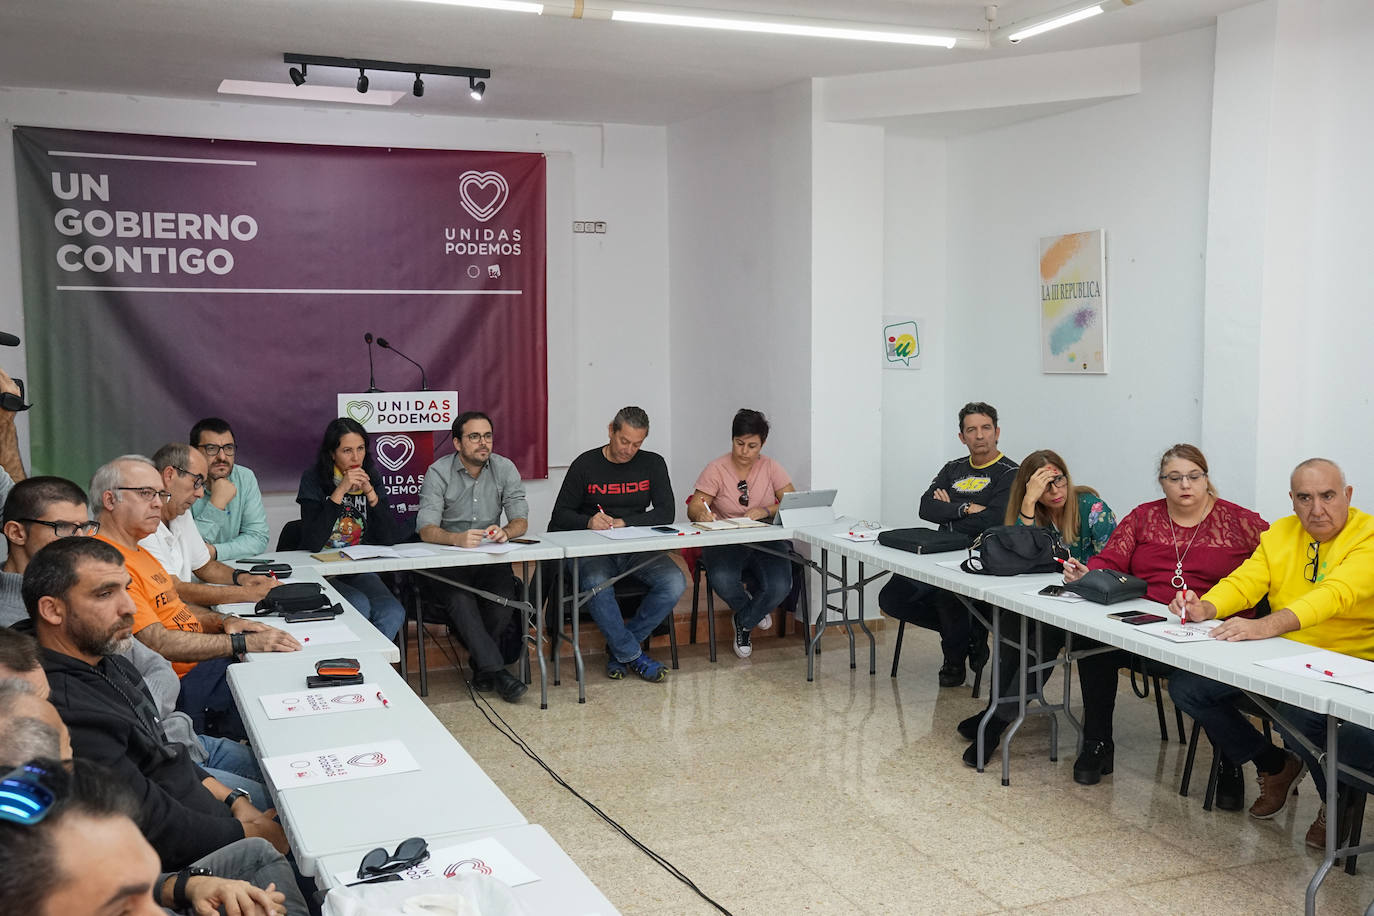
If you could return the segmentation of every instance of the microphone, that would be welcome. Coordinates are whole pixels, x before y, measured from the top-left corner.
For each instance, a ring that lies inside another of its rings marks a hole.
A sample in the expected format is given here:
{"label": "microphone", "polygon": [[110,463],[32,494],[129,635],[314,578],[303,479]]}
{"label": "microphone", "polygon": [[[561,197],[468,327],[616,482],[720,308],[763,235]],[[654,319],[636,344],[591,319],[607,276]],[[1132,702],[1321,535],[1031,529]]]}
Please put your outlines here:
{"label": "microphone", "polygon": [[380,337],[376,339],[378,346],[384,349],[388,349],[410,362],[420,370],[422,386],[421,390],[426,391],[428,390],[426,377],[424,368],[419,363],[405,355],[395,348],[385,339]]}
{"label": "microphone", "polygon": [[15,347],[21,343],[20,338],[13,334],[6,332],[0,332],[0,346]]}
{"label": "microphone", "polygon": [[369,367],[369,384],[368,393],[377,393],[381,390],[376,386],[375,379],[375,374],[373,368],[373,353],[372,346],[374,338],[371,332],[365,333],[365,341],[368,345]]}

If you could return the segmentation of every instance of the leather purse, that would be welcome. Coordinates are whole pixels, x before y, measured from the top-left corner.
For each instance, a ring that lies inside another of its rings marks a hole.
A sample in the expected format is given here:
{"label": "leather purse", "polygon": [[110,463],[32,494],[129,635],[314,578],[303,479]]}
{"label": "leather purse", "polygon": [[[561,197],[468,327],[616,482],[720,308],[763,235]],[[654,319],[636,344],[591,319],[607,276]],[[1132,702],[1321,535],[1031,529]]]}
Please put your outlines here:
{"label": "leather purse", "polygon": [[1144,580],[1132,575],[1115,570],[1102,568],[1091,570],[1078,580],[1066,586],[1069,590],[1087,600],[1100,604],[1112,604],[1135,598],[1143,597],[1147,590],[1147,584]]}
{"label": "leather purse", "polygon": [[880,532],[877,539],[880,545],[918,554],[941,553],[967,549],[972,542],[970,536],[957,532],[915,527],[887,530]]}
{"label": "leather purse", "polygon": [[1068,558],[1069,552],[1055,529],[1037,526],[1005,525],[989,527],[969,547],[970,556],[960,565],[964,572],[1000,576],[1011,576],[1029,573],[1054,572],[1062,569],[1061,560]]}
{"label": "leather purse", "polygon": [[254,616],[313,611],[330,607],[330,602],[324,593],[321,584],[313,582],[292,582],[281,584],[269,591],[265,597],[256,603]]}

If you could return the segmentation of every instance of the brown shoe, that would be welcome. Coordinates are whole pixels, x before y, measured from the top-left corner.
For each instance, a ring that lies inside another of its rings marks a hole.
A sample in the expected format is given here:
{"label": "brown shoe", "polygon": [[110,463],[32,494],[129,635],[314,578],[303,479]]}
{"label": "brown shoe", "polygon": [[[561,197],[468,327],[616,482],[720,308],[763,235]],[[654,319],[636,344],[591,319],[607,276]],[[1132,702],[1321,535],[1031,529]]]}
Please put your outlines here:
{"label": "brown shoe", "polygon": [[[1326,847],[1326,833],[1327,829],[1326,810],[1326,805],[1322,804],[1316,819],[1306,832],[1305,841],[1307,847],[1317,850],[1324,851]],[[1348,840],[1349,834],[1349,824],[1342,825],[1338,819],[1336,841],[1336,849],[1344,846]]]}
{"label": "brown shoe", "polygon": [[1279,773],[1273,774],[1258,773],[1259,796],[1249,810],[1250,816],[1261,819],[1269,819],[1280,813],[1286,805],[1290,788],[1304,774],[1305,766],[1301,758],[1287,751],[1285,765]]}

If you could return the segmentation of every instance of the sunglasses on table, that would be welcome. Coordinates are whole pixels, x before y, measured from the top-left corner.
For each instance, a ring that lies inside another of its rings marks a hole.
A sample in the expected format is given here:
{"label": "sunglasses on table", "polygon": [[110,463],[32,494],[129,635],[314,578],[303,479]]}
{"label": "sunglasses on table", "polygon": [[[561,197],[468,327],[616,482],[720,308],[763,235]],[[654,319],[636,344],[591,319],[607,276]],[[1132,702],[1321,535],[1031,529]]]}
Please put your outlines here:
{"label": "sunglasses on table", "polygon": [[374,848],[363,856],[357,871],[357,878],[362,879],[377,879],[395,875],[399,880],[399,873],[423,862],[429,858],[429,849],[425,838],[413,837],[404,840],[399,843],[394,853],[388,853],[385,847]]}

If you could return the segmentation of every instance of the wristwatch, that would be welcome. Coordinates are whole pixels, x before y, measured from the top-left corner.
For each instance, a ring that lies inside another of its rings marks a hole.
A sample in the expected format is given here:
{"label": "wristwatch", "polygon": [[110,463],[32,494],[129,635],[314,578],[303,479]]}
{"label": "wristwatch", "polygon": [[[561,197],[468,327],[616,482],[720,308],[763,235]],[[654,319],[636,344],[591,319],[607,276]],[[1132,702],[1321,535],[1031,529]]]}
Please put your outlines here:
{"label": "wristwatch", "polygon": [[187,910],[192,905],[186,896],[186,885],[191,877],[204,876],[213,876],[212,870],[204,867],[188,867],[178,871],[172,890],[171,907],[176,910]]}
{"label": "wristwatch", "polygon": [[249,797],[249,792],[242,788],[233,788],[223,801],[226,807],[232,808],[237,799]]}
{"label": "wristwatch", "polygon": [[231,641],[231,654],[235,657],[242,657],[247,653],[246,636],[243,632],[237,632],[229,634]]}
{"label": "wristwatch", "polygon": [[232,584],[236,586],[239,585],[239,576],[250,571],[241,569],[234,569],[231,575]]}
{"label": "wristwatch", "polygon": [[962,502],[959,506],[958,513],[960,518],[966,517],[970,504],[967,502]]}

